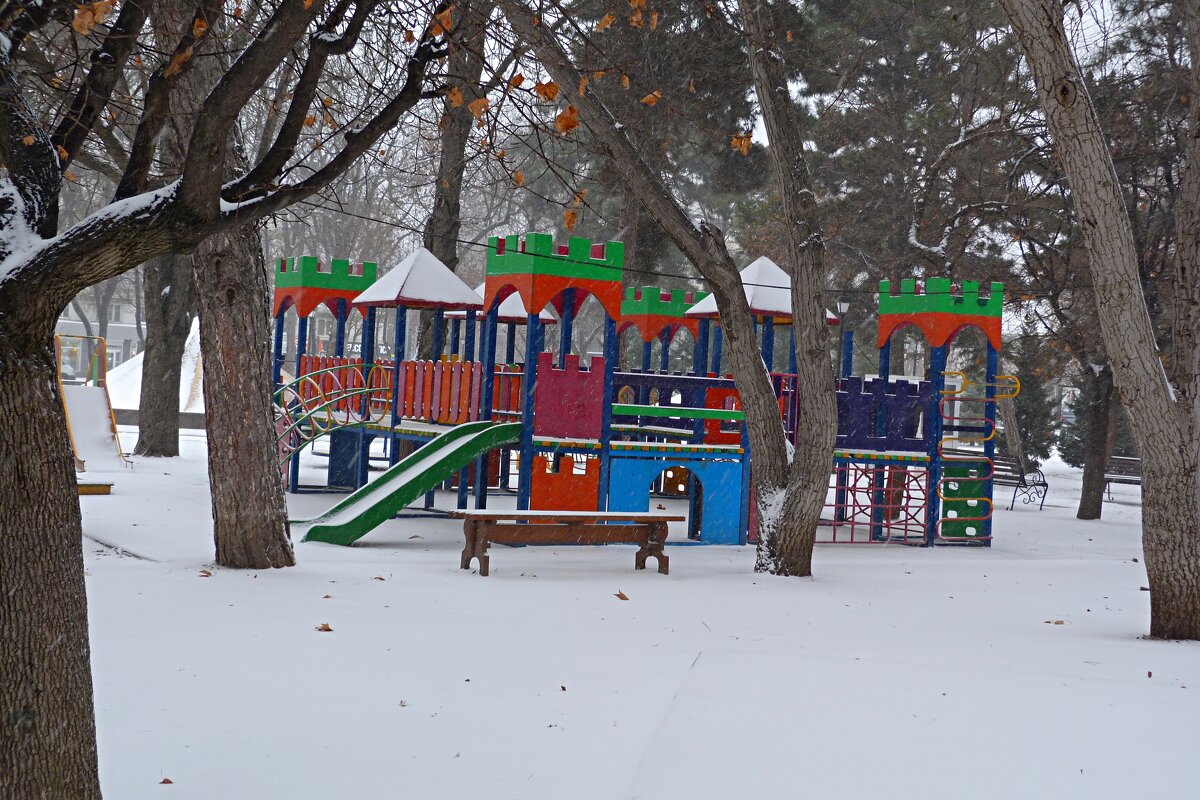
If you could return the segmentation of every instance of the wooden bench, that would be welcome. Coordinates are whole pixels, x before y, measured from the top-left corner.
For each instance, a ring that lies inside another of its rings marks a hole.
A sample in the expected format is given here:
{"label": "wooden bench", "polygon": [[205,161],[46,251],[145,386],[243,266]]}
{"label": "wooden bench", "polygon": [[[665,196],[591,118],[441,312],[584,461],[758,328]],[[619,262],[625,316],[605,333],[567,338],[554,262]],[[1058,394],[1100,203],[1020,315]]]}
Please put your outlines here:
{"label": "wooden bench", "polygon": [[686,520],[685,516],[642,512],[590,512],[457,510],[450,512],[449,516],[463,519],[465,541],[459,568],[470,569],[472,559],[478,560],[480,576],[489,575],[488,547],[493,543],[510,545],[597,544],[638,544],[639,548],[635,555],[635,569],[645,569],[647,557],[654,556],[661,574],[669,574],[669,559],[664,552],[669,522]]}
{"label": "wooden bench", "polygon": [[1112,456],[1107,463],[1105,471],[1105,488],[1107,499],[1112,501],[1111,488],[1112,484],[1141,486],[1142,482],[1141,459],[1134,457]]}
{"label": "wooden bench", "polygon": [[997,454],[993,460],[994,467],[993,484],[997,486],[1013,486],[1014,490],[1009,510],[1013,510],[1018,495],[1026,505],[1038,502],[1041,511],[1048,491],[1048,484],[1041,470],[1036,468],[1025,472],[1016,458]]}

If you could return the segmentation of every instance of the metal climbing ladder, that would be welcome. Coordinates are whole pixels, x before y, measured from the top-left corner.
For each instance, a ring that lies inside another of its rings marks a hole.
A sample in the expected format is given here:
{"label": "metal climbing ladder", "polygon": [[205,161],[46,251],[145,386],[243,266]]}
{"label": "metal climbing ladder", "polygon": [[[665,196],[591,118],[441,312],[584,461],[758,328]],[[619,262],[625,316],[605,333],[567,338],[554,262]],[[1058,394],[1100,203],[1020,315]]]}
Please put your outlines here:
{"label": "metal climbing ladder", "polygon": [[[985,543],[991,539],[991,521],[993,510],[994,447],[992,443],[996,436],[995,405],[999,400],[1016,397],[1020,390],[1019,380],[1015,376],[997,375],[994,384],[972,381],[962,372],[946,372],[947,376],[957,376],[961,381],[956,388],[943,388],[938,404],[942,433],[937,446],[941,469],[935,488],[940,504],[940,514],[937,521],[936,540],[942,543]],[[979,404],[984,409],[974,414],[964,414],[959,408],[964,404]],[[982,396],[965,394],[969,387],[981,387],[984,391]]]}

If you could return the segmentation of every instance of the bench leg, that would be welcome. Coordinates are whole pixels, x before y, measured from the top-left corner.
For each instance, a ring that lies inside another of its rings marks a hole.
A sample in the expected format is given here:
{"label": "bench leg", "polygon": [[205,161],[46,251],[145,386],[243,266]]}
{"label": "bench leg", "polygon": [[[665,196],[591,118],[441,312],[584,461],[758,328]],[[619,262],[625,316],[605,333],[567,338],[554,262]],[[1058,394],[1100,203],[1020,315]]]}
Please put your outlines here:
{"label": "bench leg", "polygon": [[1018,484],[1017,486],[1014,486],[1014,490],[1012,500],[1010,504],[1009,511],[1013,510],[1015,506],[1015,502],[1019,488],[1020,488]]}
{"label": "bench leg", "polygon": [[469,570],[472,558],[474,557],[475,549],[476,523],[472,520],[466,520],[464,523],[464,534],[465,542],[460,559],[460,569]]}
{"label": "bench leg", "polygon": [[664,544],[667,534],[666,523],[655,523],[652,527],[646,542],[637,552],[635,560],[635,569],[644,569],[648,557],[655,557],[659,574],[669,574],[669,557],[665,555]]}
{"label": "bench leg", "polygon": [[474,555],[479,563],[479,576],[488,576],[489,572],[490,558],[487,554],[489,543],[486,533],[477,533],[475,539]]}
{"label": "bench leg", "polygon": [[1048,485],[1042,487],[1042,493],[1041,500],[1039,506],[1039,512],[1044,506],[1044,502],[1048,493]]}

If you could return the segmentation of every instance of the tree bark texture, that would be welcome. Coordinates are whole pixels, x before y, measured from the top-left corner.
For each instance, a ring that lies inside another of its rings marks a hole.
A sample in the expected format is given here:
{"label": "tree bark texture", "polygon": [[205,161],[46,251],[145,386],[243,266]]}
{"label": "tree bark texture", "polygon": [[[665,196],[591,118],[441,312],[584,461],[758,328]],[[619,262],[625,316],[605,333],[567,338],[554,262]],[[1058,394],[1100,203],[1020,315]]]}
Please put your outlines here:
{"label": "tree bark texture", "polygon": [[1005,427],[1005,446],[1010,455],[1017,460],[1023,475],[1028,469],[1028,463],[1024,454],[1023,444],[1021,440],[1019,423],[1014,400],[1010,397],[999,400],[997,404]]}
{"label": "tree bark texture", "polygon": [[217,563],[228,567],[260,569],[295,565],[274,429],[270,361],[271,357],[270,302],[266,263],[256,229],[249,228],[213,236],[203,242],[192,259],[199,298],[209,469]]}
{"label": "tree bark texture", "polygon": [[[1063,28],[1063,5],[1057,0],[1000,0],[1034,74],[1036,90],[1072,192],[1072,197],[1088,252],[1101,332],[1116,384],[1143,457],[1143,544],[1151,597],[1151,636],[1200,640],[1200,468],[1195,436],[1196,401],[1194,375],[1180,389],[1185,396],[1178,402],[1161,363],[1141,287],[1133,231],[1119,191],[1119,181],[1092,102]],[[1200,165],[1190,158],[1189,173]]]}
{"label": "tree bark texture", "polygon": [[[804,389],[797,417],[795,445],[785,499],[774,531],[760,531],[759,568],[776,574],[809,576],[816,530],[826,498],[837,429],[837,411],[824,298],[826,279],[824,241],[803,143],[805,128],[791,97],[781,55],[773,48],[774,26],[770,24],[770,6],[755,0],[739,0],[742,22],[747,35],[750,67],[767,132],[776,187],[784,213],[789,258],[786,267],[791,279],[791,300],[798,386]],[[763,518],[765,514],[762,497],[759,511]]]}
{"label": "tree bark texture", "polygon": [[[459,262],[458,247],[461,236],[461,199],[466,161],[466,148],[475,120],[467,105],[480,97],[480,81],[482,74],[485,25],[493,7],[491,3],[473,0],[456,6],[454,36],[450,44],[448,70],[454,84],[462,93],[462,101],[457,107],[448,99],[444,101],[440,127],[440,148],[432,208],[423,229],[423,246],[438,258],[452,271],[456,272]],[[434,315],[432,311],[423,311],[419,313],[418,332],[418,358],[427,359],[432,357]]]}
{"label": "tree bark texture", "polygon": [[1088,367],[1085,371],[1085,380],[1092,384],[1090,396],[1094,400],[1083,410],[1086,416],[1086,432],[1083,443],[1084,464],[1081,496],[1076,517],[1082,520],[1101,519],[1104,499],[1106,466],[1111,455],[1114,441],[1116,401],[1111,370],[1106,368],[1098,374]]}
{"label": "tree bark texture", "polygon": [[134,453],[140,456],[171,457],[179,455],[179,390],[182,358],[197,303],[190,256],[166,255],[152,260],[145,265],[144,280],[146,343],[143,353],[142,376],[139,415],[139,437]]}
{"label": "tree bark texture", "polygon": [[100,797],[98,776],[80,514],[72,453],[57,385],[48,327],[33,348],[16,346],[8,331],[0,327],[0,416],[8,422],[0,428],[0,486],[0,519],[3,523],[0,539],[0,796],[8,800]]}

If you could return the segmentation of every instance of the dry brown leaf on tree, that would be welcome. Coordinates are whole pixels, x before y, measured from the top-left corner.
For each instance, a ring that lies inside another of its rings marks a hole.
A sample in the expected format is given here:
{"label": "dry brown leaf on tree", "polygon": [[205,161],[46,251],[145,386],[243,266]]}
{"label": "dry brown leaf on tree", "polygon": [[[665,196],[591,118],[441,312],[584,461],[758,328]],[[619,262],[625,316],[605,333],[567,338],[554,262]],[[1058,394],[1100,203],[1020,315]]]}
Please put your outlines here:
{"label": "dry brown leaf on tree", "polygon": [[200,17],[196,17],[193,22],[192,33],[194,37],[198,38],[204,35],[209,26],[205,19]]}
{"label": "dry brown leaf on tree", "polygon": [[511,78],[509,82],[513,88],[519,88],[523,83],[525,79],[524,74],[518,73]]}
{"label": "dry brown leaf on tree", "polygon": [[185,65],[190,59],[193,53],[192,47],[188,46],[182,51],[173,56],[170,62],[163,73],[165,77],[171,77],[180,73]]}
{"label": "dry brown leaf on tree", "polygon": [[571,209],[564,209],[564,226],[568,232],[573,232],[576,226],[578,219],[578,211]]}
{"label": "dry brown leaf on tree", "polygon": [[72,19],[71,26],[74,31],[81,35],[87,35],[93,32],[96,26],[104,22],[115,6],[115,2],[111,0],[100,0],[90,4],[78,6]]}
{"label": "dry brown leaf on tree", "polygon": [[578,112],[574,105],[569,105],[555,117],[555,129],[559,132],[565,135],[569,134],[580,126]]}
{"label": "dry brown leaf on tree", "polygon": [[464,104],[464,97],[460,88],[456,86],[451,88],[447,93],[447,98],[454,109]]}
{"label": "dry brown leaf on tree", "polygon": [[481,120],[484,114],[490,106],[490,101],[486,98],[479,98],[468,104],[468,108],[472,114],[477,120]]}
{"label": "dry brown leaf on tree", "polygon": [[662,96],[662,90],[655,90],[655,91],[641,98],[641,103],[647,106],[654,106]]}
{"label": "dry brown leaf on tree", "polygon": [[552,102],[557,98],[559,91],[558,84],[553,81],[543,83],[541,82],[535,84],[534,91],[539,97],[548,102]]}
{"label": "dry brown leaf on tree", "polygon": [[524,186],[525,182],[525,178],[522,171],[518,169],[513,174],[513,179],[515,184],[519,187]]}
{"label": "dry brown leaf on tree", "polygon": [[598,23],[596,29],[597,32],[603,31],[609,27],[615,22],[616,18],[613,14],[607,13]]}
{"label": "dry brown leaf on tree", "polygon": [[453,18],[452,16],[453,6],[451,6],[436,15],[434,24],[431,31],[432,35],[436,36],[448,34],[451,30],[453,26]]}

